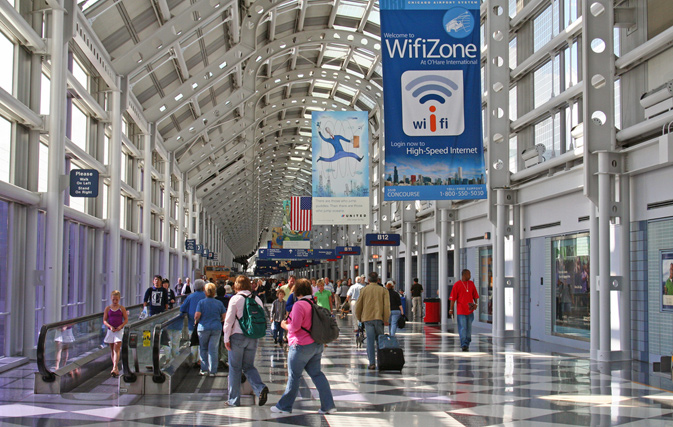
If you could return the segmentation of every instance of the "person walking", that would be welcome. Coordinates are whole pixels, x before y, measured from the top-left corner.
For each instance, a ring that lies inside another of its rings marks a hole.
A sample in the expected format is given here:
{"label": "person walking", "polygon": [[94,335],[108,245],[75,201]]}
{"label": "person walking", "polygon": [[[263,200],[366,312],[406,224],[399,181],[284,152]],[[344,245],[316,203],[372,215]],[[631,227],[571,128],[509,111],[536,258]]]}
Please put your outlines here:
{"label": "person walking", "polygon": [[450,298],[451,305],[449,312],[450,316],[454,314],[454,306],[456,307],[457,323],[462,351],[466,352],[469,351],[469,346],[471,342],[471,333],[472,323],[474,319],[474,311],[478,306],[477,301],[479,297],[476,287],[471,280],[471,273],[469,269],[464,269],[461,274],[461,280],[454,283]]}
{"label": "person walking", "polygon": [[422,320],[422,297],[423,287],[419,282],[419,278],[414,278],[413,283],[411,288],[412,300],[412,316],[414,321],[418,321]]}
{"label": "person walking", "polygon": [[361,276],[356,276],[356,283],[349,287],[347,295],[346,302],[350,302],[354,332],[357,332],[359,327],[359,321],[356,315],[356,311],[357,301],[359,297],[360,293],[363,288]]}
{"label": "person walking", "polygon": [[[226,347],[229,352],[228,401],[224,402],[226,406],[240,406],[240,394],[241,374],[245,373],[250,384],[258,398],[258,403],[261,407],[267,402],[269,389],[263,382],[258,371],[254,365],[254,361],[259,340],[245,336],[239,322],[242,317],[246,303],[246,298],[252,297],[252,286],[249,278],[243,275],[238,275],[235,281],[234,288],[236,294],[231,298],[227,312],[223,329],[224,333],[223,339]],[[258,297],[254,297],[256,302],[263,308],[262,302]]]}
{"label": "person walking", "polygon": [[364,323],[365,327],[367,342],[367,352],[369,363],[368,369],[372,370],[376,370],[376,343],[378,340],[378,336],[384,334],[384,325],[388,325],[390,314],[390,297],[388,291],[377,283],[378,275],[376,272],[370,272],[368,276],[369,284],[361,290],[356,307],[356,314],[358,319]]}
{"label": "person walking", "polygon": [[153,286],[147,289],[143,299],[143,304],[145,308],[149,308],[149,314],[150,316],[162,313],[168,308],[168,294],[162,283],[162,277],[159,275],[155,275],[153,279]]}
{"label": "person walking", "polygon": [[284,296],[284,292],[281,288],[276,291],[277,299],[272,303],[271,315],[271,319],[274,323],[273,330],[273,335],[274,343],[282,346],[284,341],[284,330],[281,325],[281,322],[284,320],[286,311],[285,308]]}
{"label": "person walking", "polygon": [[310,282],[306,279],[298,279],[294,288],[295,295],[298,299],[294,306],[291,314],[288,319],[282,322],[281,326],[288,331],[289,346],[288,363],[288,381],[285,392],[276,405],[270,408],[273,413],[291,413],[293,405],[297,396],[303,371],[308,373],[319,394],[320,404],[319,414],[332,414],[337,411],[329,383],[321,368],[321,361],[324,345],[315,342],[309,332],[312,326],[312,304],[308,300],[312,298],[312,291]]}
{"label": "person walking", "polygon": [[200,375],[208,375],[212,377],[216,376],[218,365],[218,351],[219,343],[222,331],[222,322],[224,321],[226,310],[223,303],[215,298],[216,292],[216,285],[212,283],[205,284],[205,292],[206,298],[199,301],[197,305],[194,317],[195,322],[198,323],[197,330],[199,338],[200,354]]}
{"label": "person walking", "polygon": [[397,323],[399,319],[404,313],[399,293],[394,289],[394,284],[392,280],[387,282],[386,287],[388,289],[390,300],[390,309],[389,332],[390,337],[395,335],[397,328]]}
{"label": "person walking", "polygon": [[128,313],[126,309],[119,304],[121,297],[120,291],[116,290],[111,293],[111,304],[105,308],[103,322],[108,330],[104,342],[110,346],[113,367],[110,375],[116,378],[119,374],[118,367],[119,363],[122,340],[124,326],[128,323]]}
{"label": "person walking", "polygon": [[317,304],[318,305],[332,312],[333,310],[332,298],[332,294],[329,290],[325,289],[325,284],[322,278],[317,283],[318,287],[318,291],[314,294]]}

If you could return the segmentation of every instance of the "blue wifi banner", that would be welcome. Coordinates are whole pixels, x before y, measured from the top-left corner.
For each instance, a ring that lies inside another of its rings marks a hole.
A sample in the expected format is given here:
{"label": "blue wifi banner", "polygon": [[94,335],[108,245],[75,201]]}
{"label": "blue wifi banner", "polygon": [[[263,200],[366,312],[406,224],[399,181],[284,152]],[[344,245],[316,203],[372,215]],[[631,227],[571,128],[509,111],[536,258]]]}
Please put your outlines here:
{"label": "blue wifi banner", "polygon": [[434,200],[485,199],[487,195],[482,135],[480,73],[480,29],[479,0],[380,0],[383,61],[385,138],[385,200]]}

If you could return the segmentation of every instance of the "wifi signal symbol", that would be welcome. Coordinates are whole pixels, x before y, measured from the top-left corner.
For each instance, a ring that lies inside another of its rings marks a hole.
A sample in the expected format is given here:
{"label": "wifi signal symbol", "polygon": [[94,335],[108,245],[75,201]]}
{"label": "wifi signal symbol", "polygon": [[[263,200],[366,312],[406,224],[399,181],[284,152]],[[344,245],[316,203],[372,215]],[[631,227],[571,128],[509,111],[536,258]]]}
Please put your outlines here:
{"label": "wifi signal symbol", "polygon": [[418,136],[461,135],[464,129],[464,99],[463,76],[461,70],[406,70],[401,77],[402,124],[405,134],[412,136]]}
{"label": "wifi signal symbol", "polygon": [[[451,90],[457,91],[459,87],[455,82],[448,78],[437,75],[423,75],[412,80],[405,86],[405,90],[408,92],[413,90],[412,95],[415,99],[421,96],[419,101],[422,105],[429,101],[434,100],[442,104],[446,102],[445,97],[433,92],[439,92],[447,97],[451,97],[453,93]],[[422,95],[427,92],[431,92],[424,95]]]}

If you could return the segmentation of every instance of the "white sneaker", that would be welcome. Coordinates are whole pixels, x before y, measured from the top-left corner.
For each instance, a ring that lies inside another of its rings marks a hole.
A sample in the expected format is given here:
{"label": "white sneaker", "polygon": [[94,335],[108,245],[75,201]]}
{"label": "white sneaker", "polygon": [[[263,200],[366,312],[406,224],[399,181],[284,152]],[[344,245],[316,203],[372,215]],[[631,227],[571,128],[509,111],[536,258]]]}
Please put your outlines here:
{"label": "white sneaker", "polygon": [[337,408],[335,407],[326,411],[320,410],[317,412],[320,414],[333,414],[337,412]]}
{"label": "white sneaker", "polygon": [[204,376],[208,375],[208,372],[206,371],[201,370],[199,373],[200,376]]}
{"label": "white sneaker", "polygon": [[282,410],[276,406],[274,405],[275,406],[271,406],[270,411],[274,413],[285,414],[289,414],[290,412]]}

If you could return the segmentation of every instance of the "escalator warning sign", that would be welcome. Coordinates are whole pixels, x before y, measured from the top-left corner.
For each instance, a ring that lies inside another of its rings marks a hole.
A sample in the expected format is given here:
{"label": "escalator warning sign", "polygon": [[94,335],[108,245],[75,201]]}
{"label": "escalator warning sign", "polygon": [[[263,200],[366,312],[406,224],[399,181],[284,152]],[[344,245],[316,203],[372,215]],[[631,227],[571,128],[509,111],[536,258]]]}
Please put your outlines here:
{"label": "escalator warning sign", "polygon": [[143,331],[143,347],[150,347],[151,345],[150,340],[151,334],[149,330],[145,330],[147,331]]}

